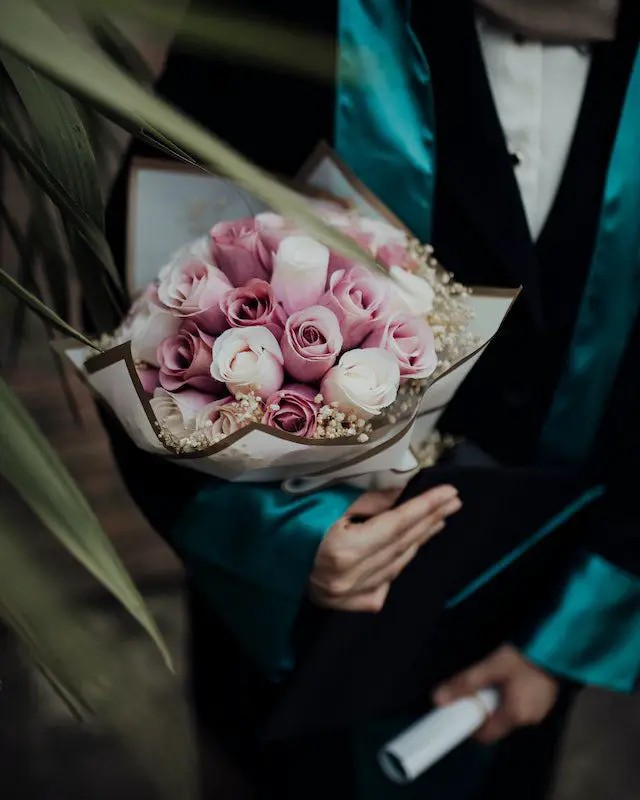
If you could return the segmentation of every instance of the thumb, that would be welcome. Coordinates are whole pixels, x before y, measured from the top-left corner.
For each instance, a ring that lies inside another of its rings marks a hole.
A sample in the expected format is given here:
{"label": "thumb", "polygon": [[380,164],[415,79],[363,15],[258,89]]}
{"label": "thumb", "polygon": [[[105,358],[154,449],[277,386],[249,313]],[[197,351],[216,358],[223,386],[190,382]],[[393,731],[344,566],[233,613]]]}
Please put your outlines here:
{"label": "thumb", "polygon": [[438,687],[434,693],[433,698],[434,703],[439,706],[448,704],[456,700],[473,694],[481,689],[500,684],[505,680],[507,673],[502,655],[498,652],[461,672]]}

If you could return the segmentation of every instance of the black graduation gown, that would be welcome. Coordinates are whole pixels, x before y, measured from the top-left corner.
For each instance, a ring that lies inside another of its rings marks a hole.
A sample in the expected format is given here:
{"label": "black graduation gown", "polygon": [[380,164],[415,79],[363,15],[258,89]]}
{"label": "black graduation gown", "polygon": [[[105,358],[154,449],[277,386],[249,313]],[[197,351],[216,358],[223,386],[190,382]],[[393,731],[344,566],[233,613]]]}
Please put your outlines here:
{"label": "black graduation gown", "polygon": [[[358,615],[327,615],[307,606],[301,612],[298,629],[301,652],[311,653],[287,683],[276,686],[267,681],[204,602],[193,592],[191,638],[194,700],[203,735],[219,737],[246,767],[268,777],[280,798],[304,790],[305,796],[348,795],[351,771],[348,726],[382,712],[414,707],[436,682],[477,659],[507,639],[522,636],[549,602],[569,569],[577,545],[586,545],[628,570],[638,571],[637,522],[627,492],[640,444],[640,428],[632,412],[640,388],[634,362],[640,339],[636,328],[608,405],[591,472],[611,485],[610,500],[586,515],[576,517],[503,575],[477,592],[472,599],[445,613],[418,650],[407,645],[413,635],[401,607],[420,586],[421,559],[435,557],[427,549],[398,581],[388,607],[374,619]],[[432,69],[436,108],[438,151],[434,244],[441,261],[467,283],[526,287],[501,334],[460,391],[442,425],[475,441],[504,464],[529,464],[565,358],[595,238],[605,176],[640,29],[640,14],[633,1],[623,2],[616,42],[594,46],[593,63],[571,153],[553,209],[536,246],[531,243],[518,191],[483,66],[470,2],[445,3],[426,0],[414,4],[412,23]],[[197,58],[173,49],[157,90],[262,166],[282,175],[294,175],[319,138],[331,141],[335,95],[332,83],[315,82],[254,66]],[[132,496],[160,534],[166,537],[206,478],[157,460],[134,447],[108,416],[104,417],[115,454]],[[506,757],[487,785],[487,797],[526,797],[541,797],[565,704],[542,727],[513,736],[505,749]],[[285,0],[269,3],[272,16],[335,36],[336,3],[325,0],[317,7],[291,10]],[[124,263],[127,162],[117,178],[107,216],[108,231],[118,263]],[[451,589],[451,577],[459,568],[454,555],[442,552],[442,594]],[[482,498],[466,498],[463,526],[482,513]],[[128,154],[158,155],[137,141]],[[600,536],[604,519],[610,532],[605,541]]]}

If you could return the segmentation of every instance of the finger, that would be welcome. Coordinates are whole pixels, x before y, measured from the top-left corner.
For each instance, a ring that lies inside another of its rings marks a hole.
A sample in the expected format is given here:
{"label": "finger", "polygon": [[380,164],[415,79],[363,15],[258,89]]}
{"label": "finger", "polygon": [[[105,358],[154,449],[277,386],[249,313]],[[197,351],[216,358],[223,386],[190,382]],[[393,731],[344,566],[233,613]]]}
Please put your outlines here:
{"label": "finger", "polygon": [[409,532],[409,536],[423,545],[444,528],[447,518],[458,512],[462,508],[463,502],[457,497],[439,507],[429,519],[419,523]]}
{"label": "finger", "polygon": [[512,720],[508,714],[499,710],[499,711],[489,717],[482,727],[476,732],[475,737],[477,741],[487,745],[492,744],[504,738],[514,730],[515,726]]}
{"label": "finger", "polygon": [[336,598],[332,597],[325,597],[315,601],[320,605],[335,610],[366,613],[377,613],[381,611],[386,600],[389,590],[389,584],[382,584],[373,591],[367,591],[348,596],[344,596]]}
{"label": "finger", "polygon": [[457,497],[438,508],[434,513],[421,520],[404,534],[402,538],[391,543],[358,565],[358,576],[355,580],[361,580],[375,574],[388,571],[398,559],[402,559],[407,550],[417,546],[418,548],[443,530],[445,526],[445,518],[460,510],[462,503]]}
{"label": "finger", "polygon": [[346,517],[348,521],[353,521],[359,518],[367,519],[382,513],[386,511],[392,507],[401,493],[402,489],[397,490],[370,492],[364,494],[357,498],[347,511]]}
{"label": "finger", "polygon": [[415,525],[431,515],[441,506],[449,502],[457,496],[457,491],[454,487],[445,485],[430,490],[392,509],[380,514],[366,524],[370,539],[371,553],[385,546],[392,540],[401,538],[403,534]]}
{"label": "finger", "polygon": [[387,563],[382,567],[370,573],[365,575],[355,584],[354,593],[364,592],[373,590],[384,584],[389,584],[395,580],[413,559],[419,550],[419,545],[415,544],[408,548],[393,562]]}
{"label": "finger", "polygon": [[395,580],[403,569],[410,563],[427,538],[431,538],[444,529],[445,523],[440,513],[436,512],[410,529],[402,539],[394,541],[355,566],[350,577],[353,583],[355,590],[359,591],[363,586],[372,587],[379,583]]}
{"label": "finger", "polygon": [[498,685],[505,680],[507,675],[505,665],[502,659],[493,655],[460,673],[442,685],[434,692],[433,699],[436,705],[445,705],[463,697],[468,696],[483,688]]}

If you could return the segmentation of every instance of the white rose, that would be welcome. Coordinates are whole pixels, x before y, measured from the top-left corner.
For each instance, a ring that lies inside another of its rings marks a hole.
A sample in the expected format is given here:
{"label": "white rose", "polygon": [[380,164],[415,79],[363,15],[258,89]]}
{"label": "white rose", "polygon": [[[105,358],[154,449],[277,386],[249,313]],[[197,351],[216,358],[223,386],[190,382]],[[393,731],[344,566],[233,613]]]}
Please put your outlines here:
{"label": "white rose", "polygon": [[327,373],[322,381],[321,392],[325,404],[337,403],[339,410],[347,412],[351,411],[363,419],[369,419],[393,403],[397,395],[400,382],[400,370],[396,360],[388,351],[378,348],[348,350],[343,354],[338,364]]}
{"label": "white rose", "polygon": [[248,423],[240,421],[241,407],[230,397],[226,397],[209,404],[200,410],[195,420],[195,430],[203,430],[209,439],[214,442],[221,436],[227,436],[237,431]]}
{"label": "white rose", "polygon": [[208,404],[212,403],[212,397],[195,390],[184,390],[175,394],[158,387],[149,403],[158,421],[163,422],[174,436],[181,438],[188,436],[194,430],[198,413]]}
{"label": "white rose", "polygon": [[164,281],[169,275],[177,263],[190,256],[207,263],[211,263],[210,240],[209,236],[204,235],[178,248],[172,255],[170,261],[158,272],[158,282]]}
{"label": "white rose", "polygon": [[392,279],[390,283],[391,291],[391,306],[393,311],[409,313],[413,315],[423,317],[433,309],[434,290],[426,279],[405,270],[398,266],[391,266],[389,271]]}
{"label": "white rose", "polygon": [[282,351],[275,337],[268,328],[261,326],[242,328],[233,328],[224,332],[216,339],[212,351],[211,375],[216,379],[224,383],[232,394],[246,393],[253,389],[261,397],[266,398],[281,388],[284,376],[284,361]]}
{"label": "white rose", "polygon": [[283,238],[275,255],[271,285],[276,299],[281,302],[288,314],[316,304],[325,291],[330,254],[328,248],[309,237],[296,235]]}
{"label": "white rose", "polygon": [[158,366],[157,351],[159,345],[166,339],[174,336],[178,333],[182,320],[174,315],[166,309],[156,304],[153,299],[149,299],[136,309],[134,315],[128,324],[128,334],[131,340],[131,350],[134,359]]}

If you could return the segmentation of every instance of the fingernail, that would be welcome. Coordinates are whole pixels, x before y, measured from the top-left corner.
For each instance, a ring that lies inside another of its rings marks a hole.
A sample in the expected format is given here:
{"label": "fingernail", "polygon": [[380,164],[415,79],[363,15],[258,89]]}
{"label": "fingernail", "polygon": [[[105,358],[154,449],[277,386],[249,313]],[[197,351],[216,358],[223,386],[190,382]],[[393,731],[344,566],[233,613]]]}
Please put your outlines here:
{"label": "fingernail", "polygon": [[451,696],[449,691],[445,689],[438,689],[433,696],[433,700],[436,705],[444,705],[449,701]]}
{"label": "fingernail", "polygon": [[449,501],[453,499],[458,496],[458,491],[455,487],[451,486],[446,486],[441,489],[440,494],[440,502],[444,503]]}
{"label": "fingernail", "polygon": [[454,498],[448,505],[447,510],[447,514],[451,514],[455,513],[461,509],[463,504],[459,498]]}

